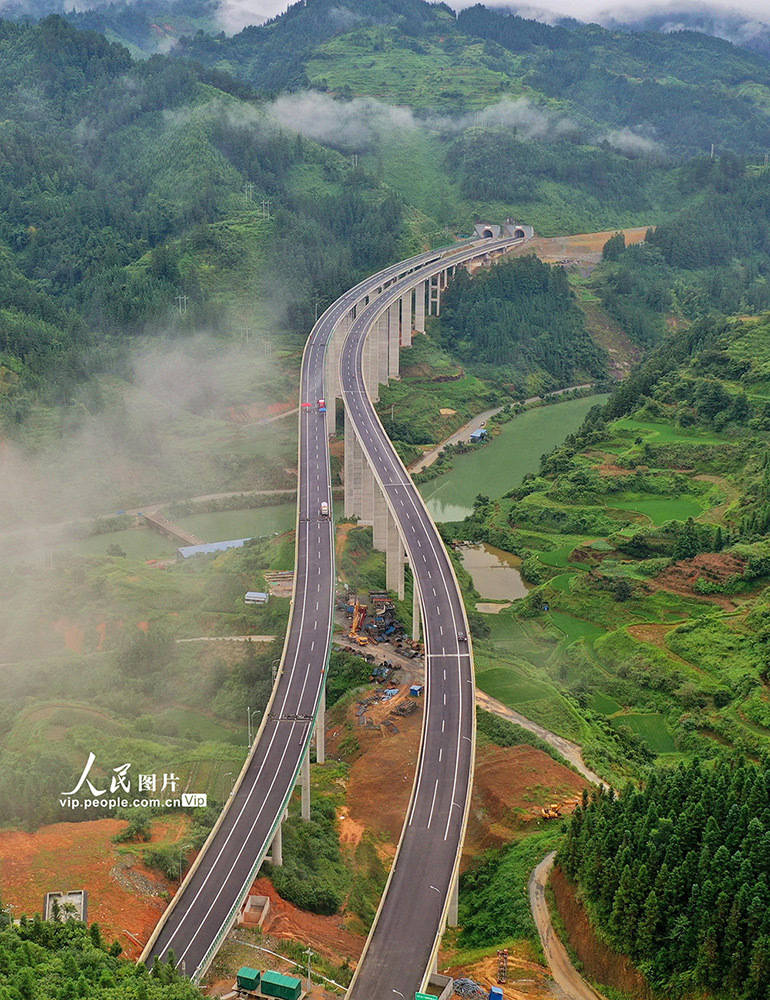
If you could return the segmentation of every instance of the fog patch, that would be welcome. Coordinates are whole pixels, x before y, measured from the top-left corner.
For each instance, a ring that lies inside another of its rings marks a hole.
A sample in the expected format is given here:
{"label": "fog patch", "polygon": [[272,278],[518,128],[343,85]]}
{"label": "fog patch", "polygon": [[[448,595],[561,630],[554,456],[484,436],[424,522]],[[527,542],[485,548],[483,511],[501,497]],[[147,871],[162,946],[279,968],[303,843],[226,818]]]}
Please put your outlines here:
{"label": "fog patch", "polygon": [[630,156],[658,156],[663,155],[664,149],[659,143],[636,132],[632,128],[625,127],[612,130],[603,135],[601,139],[620,152]]}
{"label": "fog patch", "polygon": [[266,107],[267,114],[281,127],[301,134],[316,141],[347,151],[363,151],[383,139],[391,139],[399,133],[425,129],[445,135],[458,134],[472,127],[499,128],[513,130],[524,139],[553,140],[579,133],[578,126],[568,117],[537,106],[525,98],[503,100],[480,111],[455,115],[428,114],[419,116],[409,107],[389,104],[371,97],[357,97],[350,100],[336,99],[325,92],[306,91],[280,96]]}
{"label": "fog patch", "polygon": [[[260,455],[263,439],[292,430],[292,416],[282,424],[267,424],[263,432],[247,427],[273,412],[269,405],[280,402],[281,386],[286,381],[286,403],[294,401],[294,389],[281,374],[272,357],[265,356],[265,337],[252,330],[249,342],[237,343],[203,334],[146,344],[131,354],[126,378],[104,377],[85,384],[76,403],[41,417],[32,415],[39,433],[44,429],[47,443],[34,451],[5,438],[0,446],[0,548],[35,561],[44,556],[48,547],[75,533],[81,535],[96,516],[111,516],[122,510],[138,510],[145,504],[221,491],[259,488]],[[229,464],[244,452],[244,434],[248,440],[249,461],[254,450],[254,477],[244,481],[237,467],[231,472]],[[293,464],[290,453],[279,464]]]}

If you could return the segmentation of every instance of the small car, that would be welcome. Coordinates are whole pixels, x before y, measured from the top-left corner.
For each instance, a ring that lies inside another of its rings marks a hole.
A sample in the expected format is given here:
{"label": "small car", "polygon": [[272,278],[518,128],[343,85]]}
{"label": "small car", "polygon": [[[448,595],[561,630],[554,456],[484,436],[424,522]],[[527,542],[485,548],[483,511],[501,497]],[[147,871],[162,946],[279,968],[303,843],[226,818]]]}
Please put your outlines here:
{"label": "small car", "polygon": [[457,636],[459,642],[467,642],[467,637],[466,633],[462,632],[459,632]]}

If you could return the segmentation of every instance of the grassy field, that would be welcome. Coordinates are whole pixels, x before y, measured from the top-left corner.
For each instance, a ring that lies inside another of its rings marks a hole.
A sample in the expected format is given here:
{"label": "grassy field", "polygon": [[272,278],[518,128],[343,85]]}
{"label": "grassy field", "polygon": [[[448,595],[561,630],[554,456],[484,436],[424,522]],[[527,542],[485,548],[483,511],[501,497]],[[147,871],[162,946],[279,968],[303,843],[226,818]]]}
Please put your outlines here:
{"label": "grassy field", "polygon": [[627,726],[656,754],[665,754],[675,752],[676,748],[674,741],[663,717],[657,714],[621,714],[613,717],[613,724],[617,726]]}

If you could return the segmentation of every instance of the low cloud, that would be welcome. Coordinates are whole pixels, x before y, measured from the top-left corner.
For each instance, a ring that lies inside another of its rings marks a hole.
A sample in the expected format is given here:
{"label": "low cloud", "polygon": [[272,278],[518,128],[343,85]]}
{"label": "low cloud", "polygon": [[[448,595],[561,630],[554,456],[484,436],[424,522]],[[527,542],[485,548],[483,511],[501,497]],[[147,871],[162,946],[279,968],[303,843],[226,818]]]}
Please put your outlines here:
{"label": "low cloud", "polygon": [[662,155],[664,150],[661,144],[634,131],[630,128],[626,127],[609,131],[601,137],[605,141],[611,146],[621,152],[633,156],[641,156]]}
{"label": "low cloud", "polygon": [[281,95],[265,108],[267,113],[279,126],[346,151],[363,151],[381,139],[392,137],[400,132],[427,129],[444,134],[456,134],[474,126],[509,129],[526,139],[550,140],[578,133],[578,126],[567,117],[536,106],[526,99],[506,99],[477,112],[459,114],[455,116],[431,114],[420,117],[408,107],[388,104],[373,98],[363,97],[340,101],[327,94],[314,91]]}
{"label": "low cloud", "polygon": [[[158,340],[136,350],[126,362],[127,379],[107,378],[84,385],[80,399],[44,421],[52,443],[34,452],[5,438],[0,449],[0,553],[11,551],[27,557],[61,540],[64,525],[148,503],[224,489],[242,488],[221,464],[238,433],[230,418],[230,406],[256,414],[277,399],[270,387],[280,380],[273,361],[264,355],[265,332],[252,328],[248,344],[200,333],[171,340]],[[51,422],[57,421],[58,435],[51,435]]]}

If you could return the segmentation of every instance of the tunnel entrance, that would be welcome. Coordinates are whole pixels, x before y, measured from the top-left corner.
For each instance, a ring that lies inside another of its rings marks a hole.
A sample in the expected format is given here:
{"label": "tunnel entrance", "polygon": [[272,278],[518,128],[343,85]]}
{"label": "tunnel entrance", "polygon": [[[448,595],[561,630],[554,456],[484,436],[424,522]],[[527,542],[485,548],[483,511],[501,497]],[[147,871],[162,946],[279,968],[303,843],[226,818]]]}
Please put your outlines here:
{"label": "tunnel entrance", "polygon": [[514,232],[514,237],[523,239],[526,235],[524,230],[520,228],[516,228]]}
{"label": "tunnel entrance", "polygon": [[482,235],[485,238],[492,238],[494,234],[492,230],[488,227],[483,230]]}

